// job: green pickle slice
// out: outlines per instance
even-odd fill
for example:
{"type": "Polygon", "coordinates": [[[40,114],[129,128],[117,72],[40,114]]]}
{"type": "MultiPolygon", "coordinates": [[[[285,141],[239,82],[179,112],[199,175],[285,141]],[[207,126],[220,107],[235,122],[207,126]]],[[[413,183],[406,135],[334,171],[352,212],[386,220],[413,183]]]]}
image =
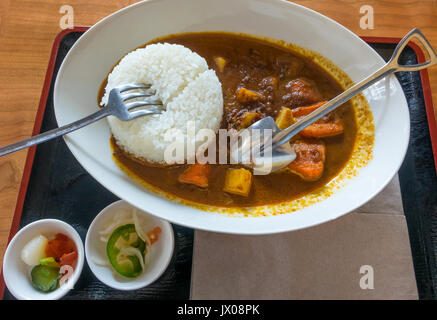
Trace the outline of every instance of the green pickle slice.
{"type": "Polygon", "coordinates": [[[52,257],[48,257],[40,260],[40,265],[51,267],[55,267],[59,268],[60,266],[58,262],[52,257]]]}
{"type": "Polygon", "coordinates": [[[58,288],[58,280],[60,276],[59,269],[58,267],[54,267],[42,265],[37,265],[32,269],[31,274],[31,278],[33,287],[38,290],[44,292],[50,292],[58,288]]]}
{"type": "Polygon", "coordinates": [[[140,275],[143,271],[142,264],[137,255],[133,252],[139,252],[131,249],[138,249],[141,255],[142,261],[144,261],[144,256],[146,253],[146,244],[137,234],[134,224],[128,224],[119,227],[113,231],[107,243],[106,249],[108,258],[115,271],[125,277],[134,278],[140,275]]]}

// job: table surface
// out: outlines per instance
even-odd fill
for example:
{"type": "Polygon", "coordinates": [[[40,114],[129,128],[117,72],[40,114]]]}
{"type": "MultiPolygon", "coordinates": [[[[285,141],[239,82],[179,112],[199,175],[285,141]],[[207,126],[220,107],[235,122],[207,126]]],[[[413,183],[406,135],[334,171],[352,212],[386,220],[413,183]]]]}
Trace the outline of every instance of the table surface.
{"type": "MultiPolygon", "coordinates": [[[[62,15],[59,11],[62,5],[66,4],[65,0],[0,0],[0,146],[31,136],[53,40],[60,31],[59,21],[62,15]]],[[[401,37],[414,27],[419,27],[437,49],[437,0],[410,1],[400,0],[368,0],[364,1],[344,0],[303,0],[295,2],[315,10],[337,21],[360,36],[401,37]],[[360,8],[364,5],[371,5],[374,11],[374,30],[364,30],[360,28],[360,8]]],[[[27,152],[25,150],[0,158],[0,266],[1,266],[18,193],[27,152]]],[[[130,0],[71,0],[66,2],[74,8],[74,25],[92,25],[110,13],[138,1],[130,0]]],[[[429,70],[431,88],[437,83],[437,67],[429,70]]],[[[437,89],[432,91],[433,101],[437,101],[437,89]]]]}

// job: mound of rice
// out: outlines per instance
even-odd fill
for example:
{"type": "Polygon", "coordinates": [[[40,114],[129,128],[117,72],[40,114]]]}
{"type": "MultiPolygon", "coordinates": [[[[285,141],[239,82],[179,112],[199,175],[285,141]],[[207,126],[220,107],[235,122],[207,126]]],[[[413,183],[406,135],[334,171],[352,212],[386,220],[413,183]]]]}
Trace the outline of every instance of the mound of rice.
{"type": "MultiPolygon", "coordinates": [[[[223,101],[221,85],[214,71],[209,69],[205,59],[184,46],[164,43],[165,44],[153,44],[136,50],[126,55],[113,70],[108,77],[108,82],[101,103],[102,107],[107,104],[110,91],[115,87],[131,83],[150,83],[166,107],[166,111],[159,115],[141,117],[131,121],[123,122],[112,116],[107,118],[112,132],[118,144],[131,154],[152,162],[164,162],[164,151],[172,142],[165,139],[166,134],[178,129],[184,136],[185,143],[187,139],[187,122],[193,121],[195,125],[195,133],[202,129],[209,129],[218,131],[223,115],[223,101]]],[[[195,141],[196,149],[200,141],[195,141]]]]}

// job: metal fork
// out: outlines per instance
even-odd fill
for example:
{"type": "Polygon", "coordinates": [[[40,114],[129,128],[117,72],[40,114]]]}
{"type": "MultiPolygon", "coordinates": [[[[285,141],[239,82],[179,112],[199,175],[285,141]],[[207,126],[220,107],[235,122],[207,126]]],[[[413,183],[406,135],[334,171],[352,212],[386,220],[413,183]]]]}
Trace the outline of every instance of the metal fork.
{"type": "Polygon", "coordinates": [[[114,88],[110,92],[107,105],[96,112],[82,119],[69,124],[46,132],[7,146],[0,148],[0,157],[22,149],[30,147],[66,134],[88,125],[110,115],[114,116],[123,121],[129,121],[147,115],[159,114],[166,110],[160,99],[155,96],[155,92],[149,84],[134,83],[114,88]],[[138,92],[128,92],[133,90],[142,90],[138,92]],[[137,100],[141,98],[143,100],[137,100]]]}

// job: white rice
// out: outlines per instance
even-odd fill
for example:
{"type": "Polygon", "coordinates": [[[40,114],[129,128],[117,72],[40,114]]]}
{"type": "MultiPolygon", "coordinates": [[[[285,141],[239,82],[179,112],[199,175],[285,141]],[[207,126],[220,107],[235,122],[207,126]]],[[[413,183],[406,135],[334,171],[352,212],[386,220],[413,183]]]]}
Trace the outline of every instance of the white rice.
{"type": "Polygon", "coordinates": [[[165,141],[166,134],[177,129],[182,133],[185,141],[187,140],[187,122],[194,121],[196,134],[200,129],[209,129],[218,131],[223,115],[223,101],[221,85],[214,71],[208,69],[205,59],[184,46],[164,43],[149,45],[144,48],[138,49],[125,56],[114,69],[108,77],[108,82],[101,104],[107,105],[109,93],[114,87],[131,83],[150,83],[166,107],[166,111],[159,115],[141,117],[131,121],[123,122],[114,117],[107,117],[112,132],[119,145],[136,156],[154,162],[164,162],[164,151],[173,141],[165,141]]]}

